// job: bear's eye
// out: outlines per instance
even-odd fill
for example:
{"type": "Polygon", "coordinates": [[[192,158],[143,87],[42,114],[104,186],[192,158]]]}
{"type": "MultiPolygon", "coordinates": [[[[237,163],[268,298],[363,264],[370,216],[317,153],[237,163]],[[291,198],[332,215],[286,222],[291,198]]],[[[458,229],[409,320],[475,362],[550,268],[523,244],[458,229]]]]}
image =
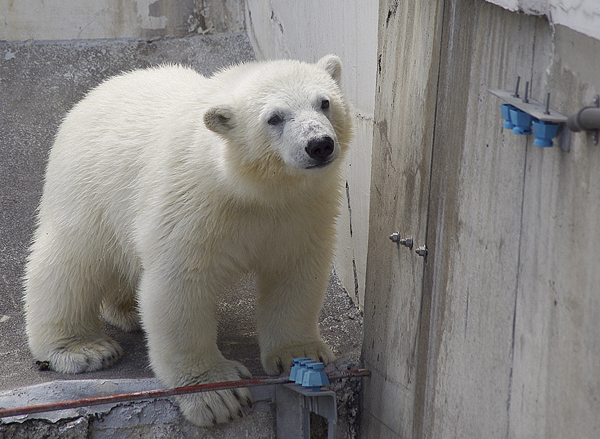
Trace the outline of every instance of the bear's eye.
{"type": "Polygon", "coordinates": [[[325,99],[323,99],[321,103],[321,109],[324,110],[328,110],[330,106],[330,104],[329,100],[325,99]]]}
{"type": "Polygon", "coordinates": [[[271,125],[275,126],[280,124],[283,122],[283,118],[279,115],[276,114],[276,115],[271,116],[268,120],[268,124],[271,125]]]}

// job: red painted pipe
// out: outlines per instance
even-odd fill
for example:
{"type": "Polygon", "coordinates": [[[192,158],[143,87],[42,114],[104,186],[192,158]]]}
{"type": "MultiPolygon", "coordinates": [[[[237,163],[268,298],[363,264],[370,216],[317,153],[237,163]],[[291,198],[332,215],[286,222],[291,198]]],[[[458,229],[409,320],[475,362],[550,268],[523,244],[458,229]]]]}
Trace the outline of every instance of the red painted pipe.
{"type": "MultiPolygon", "coordinates": [[[[281,376],[279,377],[260,377],[235,381],[212,383],[179,387],[168,389],[160,389],[103,396],[45,404],[9,409],[0,409],[0,418],[30,414],[106,404],[158,398],[194,393],[245,387],[252,387],[279,384],[284,384],[290,382],[287,376],[281,376]]],[[[365,369],[353,369],[355,370],[334,371],[326,373],[330,381],[345,378],[370,376],[370,371],[365,369]]]]}

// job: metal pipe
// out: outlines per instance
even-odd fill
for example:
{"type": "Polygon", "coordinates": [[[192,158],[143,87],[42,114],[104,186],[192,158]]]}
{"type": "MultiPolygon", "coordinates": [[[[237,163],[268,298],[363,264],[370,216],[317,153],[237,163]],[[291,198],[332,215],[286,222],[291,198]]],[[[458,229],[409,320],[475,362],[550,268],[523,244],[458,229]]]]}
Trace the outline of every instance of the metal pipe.
{"type": "Polygon", "coordinates": [[[567,124],[568,128],[572,131],[579,132],[579,131],[598,130],[600,129],[600,108],[596,107],[584,107],[575,114],[568,118],[567,124]]]}
{"type": "MultiPolygon", "coordinates": [[[[178,395],[246,387],[251,387],[289,383],[289,376],[281,376],[279,377],[260,377],[226,382],[210,383],[180,387],[168,389],[161,389],[127,393],[103,396],[58,402],[31,406],[0,410],[0,418],[68,409],[106,404],[110,404],[148,399],[160,398],[178,395]]],[[[327,375],[330,381],[344,378],[361,377],[370,376],[370,371],[365,369],[355,369],[351,370],[337,371],[328,372],[327,375]]]]}

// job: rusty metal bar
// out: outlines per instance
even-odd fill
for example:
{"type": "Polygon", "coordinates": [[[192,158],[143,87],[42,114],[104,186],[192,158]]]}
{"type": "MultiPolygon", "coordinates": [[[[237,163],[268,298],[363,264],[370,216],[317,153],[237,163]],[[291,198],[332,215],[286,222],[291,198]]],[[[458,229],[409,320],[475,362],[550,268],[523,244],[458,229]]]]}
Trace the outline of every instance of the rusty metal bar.
{"type": "MultiPolygon", "coordinates": [[[[0,418],[30,414],[106,404],[110,404],[148,399],[160,398],[178,395],[212,391],[246,387],[251,387],[280,384],[284,384],[289,382],[288,376],[281,376],[279,377],[260,377],[226,382],[210,383],[172,388],[127,393],[79,399],[31,406],[0,410],[0,418]]],[[[328,372],[327,374],[330,381],[345,378],[361,377],[370,376],[370,371],[365,369],[355,369],[351,370],[337,371],[328,372]]]]}

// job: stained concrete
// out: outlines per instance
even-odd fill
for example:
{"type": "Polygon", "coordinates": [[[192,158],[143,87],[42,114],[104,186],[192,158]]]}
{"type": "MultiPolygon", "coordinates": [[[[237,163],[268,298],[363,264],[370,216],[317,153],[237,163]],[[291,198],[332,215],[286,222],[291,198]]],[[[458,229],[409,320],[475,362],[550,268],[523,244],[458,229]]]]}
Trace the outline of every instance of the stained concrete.
{"type": "Polygon", "coordinates": [[[600,227],[600,150],[585,133],[572,133],[569,153],[558,147],[540,148],[533,144],[533,136],[520,136],[503,127],[498,100],[487,89],[514,90],[517,76],[521,76],[521,94],[529,80],[531,97],[542,102],[551,91],[551,108],[568,116],[590,104],[600,91],[600,42],[559,25],[551,26],[545,18],[512,13],[481,0],[431,0],[414,6],[391,0],[380,2],[379,65],[375,125],[363,358],[373,377],[365,383],[361,438],[591,438],[600,433],[600,327],[597,320],[600,315],[600,227]],[[416,246],[427,245],[426,259],[386,239],[394,230],[414,238],[416,246]]]}
{"type": "MultiPolygon", "coordinates": [[[[80,375],[67,375],[38,369],[27,348],[22,307],[22,270],[33,231],[35,210],[41,193],[46,157],[58,125],[68,110],[91,88],[106,78],[123,71],[166,63],[180,63],[188,65],[207,75],[229,64],[254,59],[254,54],[246,34],[238,33],[228,35],[140,40],[105,40],[38,42],[0,42],[0,253],[0,390],[4,391],[0,398],[7,406],[17,406],[21,400],[13,399],[11,404],[6,403],[10,395],[28,395],[32,385],[42,385],[49,395],[69,397],[58,390],[50,392],[50,383],[62,380],[101,380],[117,387],[129,379],[141,386],[152,385],[153,372],[149,368],[143,333],[124,333],[107,326],[106,331],[123,346],[125,354],[118,364],[106,370],[80,375]]],[[[256,404],[247,417],[236,426],[202,432],[182,419],[174,405],[167,401],[133,403],[110,408],[107,413],[95,411],[57,419],[33,418],[0,425],[0,437],[28,437],[29,431],[48,431],[49,437],[80,437],[78,432],[94,432],[90,437],[105,437],[100,431],[101,421],[110,415],[114,427],[104,429],[118,438],[117,427],[144,437],[244,437],[272,437],[274,402],[262,393],[265,403],[256,404]],[[153,422],[150,426],[140,420],[150,411],[153,422]]],[[[250,274],[224,294],[219,313],[219,346],[226,357],[243,362],[255,376],[264,374],[260,365],[254,318],[254,279],[250,274]]],[[[358,362],[362,337],[362,317],[342,287],[333,272],[321,318],[321,332],[340,359],[333,367],[355,366],[358,362]]],[[[347,381],[334,384],[340,396],[339,437],[353,437],[357,428],[355,422],[359,383],[347,381]]]]}
{"type": "MultiPolygon", "coordinates": [[[[172,398],[167,398],[112,404],[108,404],[5,418],[0,426],[0,437],[5,438],[36,437],[59,438],[71,437],[112,438],[146,437],[151,438],[178,438],[197,437],[234,439],[244,437],[267,439],[275,439],[276,406],[273,386],[252,388],[253,404],[252,409],[246,409],[244,418],[233,422],[208,429],[198,427],[184,420],[180,414],[176,404],[172,398]]],[[[11,406],[21,406],[124,393],[160,389],[163,385],[156,379],[151,378],[137,379],[91,379],[47,382],[22,389],[0,392],[0,407],[11,406]]]]}

